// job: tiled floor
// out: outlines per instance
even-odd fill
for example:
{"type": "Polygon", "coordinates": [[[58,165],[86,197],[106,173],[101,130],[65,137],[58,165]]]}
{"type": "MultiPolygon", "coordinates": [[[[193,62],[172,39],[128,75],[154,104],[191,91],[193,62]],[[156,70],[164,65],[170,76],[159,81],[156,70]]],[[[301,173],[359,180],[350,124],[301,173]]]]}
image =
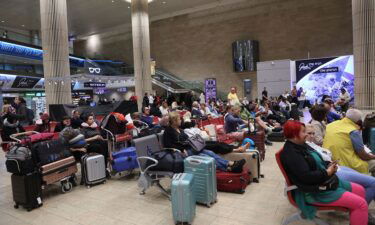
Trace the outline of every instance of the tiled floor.
{"type": "MultiPolygon", "coordinates": [[[[44,206],[30,212],[21,209],[13,209],[10,176],[6,171],[3,160],[0,161],[0,224],[9,225],[23,224],[50,225],[60,224],[69,225],[78,224],[99,225],[154,224],[173,224],[170,201],[166,198],[154,187],[150,188],[144,197],[138,194],[137,183],[135,178],[126,179],[125,177],[113,178],[103,185],[99,185],[88,189],[82,186],[74,188],[72,192],[64,194],[60,193],[60,185],[51,185],[45,192],[44,206]]],[[[220,225],[241,224],[268,225],[281,224],[282,219],[297,211],[288,202],[283,193],[284,181],[274,159],[274,152],[282,147],[282,143],[276,143],[267,150],[266,159],[262,164],[262,172],[266,177],[259,183],[254,183],[248,186],[245,194],[218,193],[218,202],[210,208],[202,206],[197,206],[197,214],[193,224],[203,225],[216,224],[220,225]]],[[[349,224],[348,215],[340,213],[326,213],[321,215],[333,224],[349,224]]],[[[306,222],[301,222],[293,224],[313,224],[306,222]]],[[[4,159],[4,155],[1,150],[0,158],[4,159]]]]}

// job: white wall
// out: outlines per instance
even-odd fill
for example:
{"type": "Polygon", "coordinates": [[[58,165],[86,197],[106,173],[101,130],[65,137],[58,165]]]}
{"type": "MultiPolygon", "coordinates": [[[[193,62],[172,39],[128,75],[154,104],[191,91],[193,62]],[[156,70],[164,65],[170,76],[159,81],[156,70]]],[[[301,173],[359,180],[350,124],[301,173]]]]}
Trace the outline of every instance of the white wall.
{"type": "Polygon", "coordinates": [[[282,94],[287,90],[290,90],[291,86],[292,78],[292,71],[291,64],[292,66],[291,60],[276,60],[272,61],[258,62],[257,65],[257,89],[258,99],[262,96],[261,94],[265,86],[268,92],[268,96],[278,96],[282,94]]]}

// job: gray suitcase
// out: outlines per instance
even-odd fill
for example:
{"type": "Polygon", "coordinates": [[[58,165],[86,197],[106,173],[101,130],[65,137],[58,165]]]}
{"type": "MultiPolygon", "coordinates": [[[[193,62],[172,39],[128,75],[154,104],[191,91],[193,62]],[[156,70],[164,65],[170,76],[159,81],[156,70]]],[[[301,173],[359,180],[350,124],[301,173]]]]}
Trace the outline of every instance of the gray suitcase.
{"type": "Polygon", "coordinates": [[[95,154],[89,154],[82,156],[81,161],[81,171],[82,177],[81,184],[85,184],[89,189],[92,185],[103,183],[107,182],[106,181],[106,169],[105,160],[103,155],[97,154],[93,153],[95,154]]]}

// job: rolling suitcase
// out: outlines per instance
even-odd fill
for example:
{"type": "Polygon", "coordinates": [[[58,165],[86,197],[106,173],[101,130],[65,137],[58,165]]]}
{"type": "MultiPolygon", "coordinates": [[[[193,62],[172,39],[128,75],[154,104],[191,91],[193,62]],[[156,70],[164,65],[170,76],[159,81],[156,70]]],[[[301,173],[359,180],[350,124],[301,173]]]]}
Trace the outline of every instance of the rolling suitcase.
{"type": "Polygon", "coordinates": [[[251,174],[252,179],[252,183],[253,182],[259,183],[260,179],[264,177],[265,176],[261,174],[260,161],[260,155],[259,151],[255,150],[247,149],[246,152],[241,153],[235,152],[230,153],[223,155],[219,155],[223,158],[230,161],[235,161],[243,159],[247,160],[246,161],[244,168],[249,170],[251,174]]]}
{"type": "Polygon", "coordinates": [[[196,201],[193,189],[194,185],[194,175],[186,173],[178,173],[173,176],[171,188],[172,206],[172,211],[175,224],[184,223],[192,224],[194,218],[196,213],[196,201]]]}
{"type": "Polygon", "coordinates": [[[81,169],[82,177],[81,184],[85,184],[88,188],[95,184],[105,183],[106,181],[106,170],[105,159],[103,155],[102,155],[94,153],[90,154],[87,154],[81,157],[81,169]]]}
{"type": "Polygon", "coordinates": [[[71,177],[72,178],[75,178],[75,174],[78,172],[77,167],[75,159],[72,155],[70,157],[53,162],[40,167],[40,171],[42,176],[42,180],[44,185],[48,185],[57,182],[61,182],[61,189],[63,193],[71,191],[73,186],[73,183],[69,181],[71,177]]]}
{"type": "Polygon", "coordinates": [[[117,152],[113,152],[112,155],[113,160],[112,163],[112,168],[113,172],[117,173],[121,172],[135,169],[139,167],[137,160],[136,150],[133,146],[128,148],[124,148],[117,152]]]}
{"type": "Polygon", "coordinates": [[[209,207],[217,201],[217,195],[216,172],[216,165],[214,159],[210,157],[198,156],[188,156],[184,161],[184,173],[190,173],[194,175],[194,188],[193,188],[197,203],[205,204],[209,207]]]}
{"type": "Polygon", "coordinates": [[[250,173],[248,169],[244,168],[242,172],[243,173],[236,173],[226,172],[218,170],[216,171],[217,183],[217,189],[218,191],[231,192],[243,194],[245,190],[249,183],[251,183],[251,178],[250,173]]]}
{"type": "Polygon", "coordinates": [[[12,174],[11,179],[13,198],[15,203],[14,208],[18,208],[21,204],[28,211],[42,206],[42,201],[41,197],[42,195],[40,175],[36,172],[34,172],[26,175],[12,174]]]}

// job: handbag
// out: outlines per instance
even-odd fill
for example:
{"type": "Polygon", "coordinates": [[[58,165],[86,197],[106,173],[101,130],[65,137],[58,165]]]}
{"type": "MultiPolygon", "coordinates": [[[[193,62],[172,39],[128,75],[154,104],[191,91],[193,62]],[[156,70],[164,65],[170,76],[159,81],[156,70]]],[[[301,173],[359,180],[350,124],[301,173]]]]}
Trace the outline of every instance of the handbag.
{"type": "Polygon", "coordinates": [[[319,190],[325,191],[329,191],[336,190],[338,187],[339,183],[339,179],[335,173],[333,176],[332,176],[321,185],[319,185],[319,190]]]}
{"type": "MultiPolygon", "coordinates": [[[[176,173],[183,173],[184,171],[184,159],[181,153],[177,151],[171,150],[166,149],[161,151],[153,152],[150,156],[155,159],[158,160],[158,164],[155,166],[150,168],[150,170],[155,171],[166,171],[176,173]]],[[[154,164],[155,163],[150,160],[148,160],[146,164],[146,168],[147,167],[154,164]]]]}
{"type": "Polygon", "coordinates": [[[205,140],[198,134],[194,134],[196,135],[191,136],[187,141],[190,146],[191,146],[192,150],[199,153],[199,152],[203,150],[206,145],[205,140]]]}

